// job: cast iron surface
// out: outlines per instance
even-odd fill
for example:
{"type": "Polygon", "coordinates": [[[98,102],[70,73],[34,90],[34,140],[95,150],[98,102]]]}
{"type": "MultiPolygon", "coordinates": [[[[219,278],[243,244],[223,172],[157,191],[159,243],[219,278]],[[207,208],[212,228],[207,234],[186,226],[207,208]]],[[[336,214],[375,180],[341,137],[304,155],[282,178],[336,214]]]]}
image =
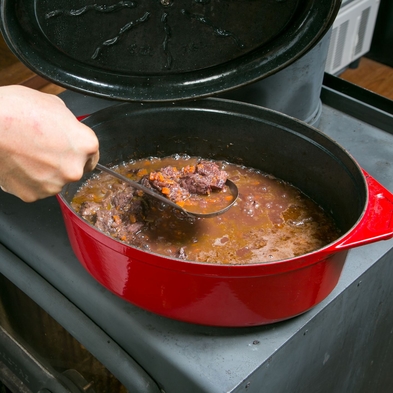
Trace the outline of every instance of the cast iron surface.
{"type": "Polygon", "coordinates": [[[86,0],[1,0],[1,27],[5,40],[20,60],[40,75],[63,86],[105,97],[123,100],[150,101],[169,101],[199,97],[229,90],[266,77],[287,66],[314,47],[331,26],[340,6],[340,0],[246,0],[242,1],[188,0],[159,0],[121,1],[106,0],[93,3],[86,0]]]}
{"type": "MultiPolygon", "coordinates": [[[[222,160],[262,170],[295,185],[333,215],[343,233],[347,232],[356,222],[362,213],[366,199],[364,178],[357,164],[342,147],[315,129],[297,120],[257,106],[247,105],[235,101],[209,98],[208,99],[170,104],[166,103],[121,103],[96,112],[82,121],[95,131],[101,143],[100,161],[107,166],[114,166],[127,161],[149,157],[164,157],[176,154],[186,154],[214,160],[222,160]]],[[[63,195],[68,203],[82,183],[90,175],[86,175],[81,181],[69,184],[64,189],[63,195]]]]}
{"type": "Polygon", "coordinates": [[[132,103],[123,103],[95,113],[84,120],[97,134],[100,140],[102,162],[121,162],[127,158],[162,157],[177,154],[219,159],[261,169],[297,186],[333,216],[342,234],[341,239],[317,252],[284,261],[240,266],[190,263],[156,255],[143,248],[143,251],[128,247],[91,227],[64,204],[64,196],[68,201],[78,183],[65,188],[60,201],[73,250],[83,265],[102,285],[127,300],[143,308],[171,318],[201,324],[220,326],[248,326],[275,322],[295,316],[313,307],[326,297],[337,283],[345,256],[340,253],[352,245],[359,245],[393,235],[393,228],[384,224],[391,223],[392,195],[381,190],[368,192],[361,170],[351,157],[335,142],[304,123],[263,108],[226,100],[212,98],[184,103],[147,103],[143,105],[132,103]]]}

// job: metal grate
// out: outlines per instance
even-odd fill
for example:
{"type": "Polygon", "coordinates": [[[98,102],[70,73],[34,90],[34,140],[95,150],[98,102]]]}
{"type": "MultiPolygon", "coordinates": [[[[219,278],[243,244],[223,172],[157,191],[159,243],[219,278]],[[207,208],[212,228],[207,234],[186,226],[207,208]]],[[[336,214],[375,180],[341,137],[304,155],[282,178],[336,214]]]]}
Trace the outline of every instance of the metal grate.
{"type": "Polygon", "coordinates": [[[367,29],[368,22],[370,14],[371,7],[369,7],[362,11],[358,32],[358,40],[355,49],[354,54],[357,55],[361,53],[362,51],[367,29]]]}
{"type": "Polygon", "coordinates": [[[357,0],[343,0],[341,5],[341,9],[342,8],[356,1],[359,1],[357,0]]]}
{"type": "Polygon", "coordinates": [[[335,53],[335,46],[338,29],[338,27],[337,27],[332,30],[328,52],[326,64],[326,70],[331,70],[332,68],[332,64],[334,59],[335,53]]]}
{"type": "Polygon", "coordinates": [[[327,73],[337,74],[341,72],[349,65],[366,53],[370,47],[380,1],[381,0],[350,0],[342,3],[346,6],[341,8],[334,23],[325,70],[327,73]]]}
{"type": "Polygon", "coordinates": [[[346,21],[338,27],[338,30],[336,46],[336,51],[333,63],[333,68],[336,69],[342,66],[343,56],[344,50],[347,34],[348,29],[349,21],[346,21]]]}

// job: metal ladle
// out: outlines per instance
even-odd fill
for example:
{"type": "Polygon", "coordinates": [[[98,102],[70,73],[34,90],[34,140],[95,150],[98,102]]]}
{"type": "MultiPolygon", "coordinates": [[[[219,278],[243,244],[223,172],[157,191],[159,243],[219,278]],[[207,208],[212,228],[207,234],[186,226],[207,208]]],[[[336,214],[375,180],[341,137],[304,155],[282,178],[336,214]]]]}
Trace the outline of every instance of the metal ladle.
{"type": "Polygon", "coordinates": [[[238,197],[238,189],[235,183],[228,179],[225,184],[227,185],[232,195],[233,199],[227,206],[217,211],[206,213],[200,213],[188,211],[169,199],[151,189],[144,186],[137,182],[132,180],[109,168],[97,162],[96,169],[97,169],[107,173],[129,184],[133,187],[137,189],[141,190],[145,193],[178,210],[189,216],[201,218],[209,218],[217,216],[226,212],[229,208],[233,206],[236,201],[238,197]]]}

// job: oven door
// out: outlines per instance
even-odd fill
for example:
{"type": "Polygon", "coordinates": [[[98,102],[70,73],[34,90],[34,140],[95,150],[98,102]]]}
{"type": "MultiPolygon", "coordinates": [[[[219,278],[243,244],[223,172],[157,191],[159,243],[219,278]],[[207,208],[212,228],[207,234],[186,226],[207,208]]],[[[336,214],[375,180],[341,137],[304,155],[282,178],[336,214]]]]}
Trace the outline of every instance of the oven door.
{"type": "Polygon", "coordinates": [[[84,314],[59,292],[20,259],[0,244],[1,271],[0,276],[0,388],[3,383],[1,392],[24,393],[86,393],[129,392],[157,393],[161,390],[145,371],[107,335],[84,314]]]}

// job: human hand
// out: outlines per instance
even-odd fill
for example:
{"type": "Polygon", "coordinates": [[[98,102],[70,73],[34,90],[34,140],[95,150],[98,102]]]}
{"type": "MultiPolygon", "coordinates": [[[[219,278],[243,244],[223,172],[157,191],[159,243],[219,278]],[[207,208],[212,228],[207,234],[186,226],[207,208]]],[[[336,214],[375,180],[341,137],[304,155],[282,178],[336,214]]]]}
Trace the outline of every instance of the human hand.
{"type": "Polygon", "coordinates": [[[59,193],[65,184],[71,182],[79,180],[86,172],[93,170],[99,160],[99,142],[94,132],[87,126],[79,122],[59,97],[20,86],[5,86],[0,88],[0,185],[3,190],[17,196],[25,202],[32,202],[59,193]]]}

